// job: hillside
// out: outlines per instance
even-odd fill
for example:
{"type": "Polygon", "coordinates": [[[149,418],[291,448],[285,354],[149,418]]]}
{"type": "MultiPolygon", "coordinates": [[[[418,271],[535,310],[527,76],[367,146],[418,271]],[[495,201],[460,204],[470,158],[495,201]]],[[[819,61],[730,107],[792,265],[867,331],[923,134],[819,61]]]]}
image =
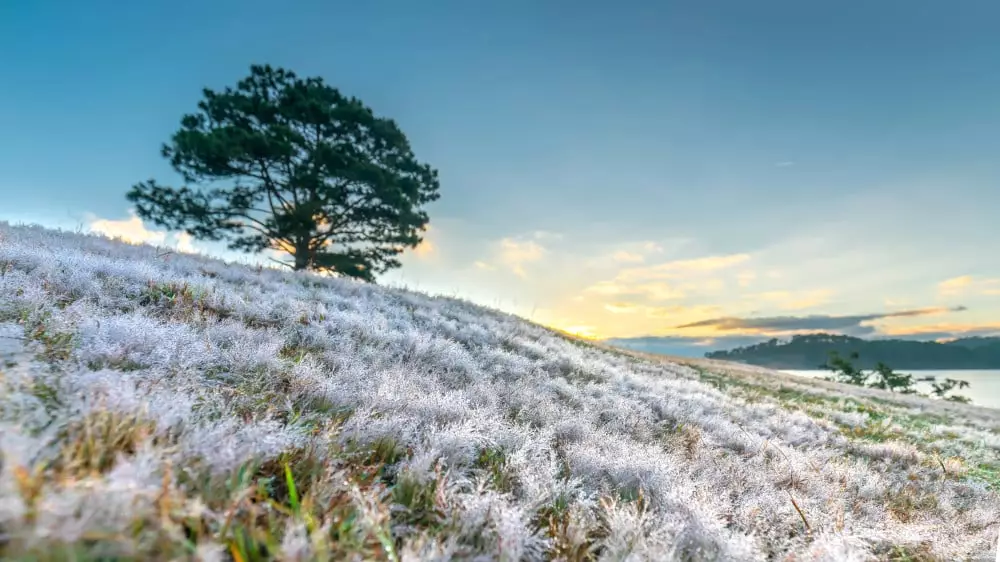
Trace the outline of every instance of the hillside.
{"type": "Polygon", "coordinates": [[[868,340],[847,336],[828,334],[795,335],[788,341],[773,340],[726,351],[707,352],[706,358],[734,361],[778,369],[816,369],[827,361],[830,352],[835,351],[845,357],[857,351],[861,357],[856,363],[863,368],[872,369],[878,361],[899,369],[1000,369],[1000,338],[964,338],[945,343],[896,339],[886,340],[868,340]]]}
{"type": "Polygon", "coordinates": [[[621,560],[748,561],[981,560],[995,549],[1000,501],[1000,411],[790,377],[750,367],[705,360],[682,364],[581,342],[511,316],[458,301],[330,278],[256,269],[99,238],[0,224],[0,349],[7,353],[0,376],[0,558],[13,560],[118,559],[151,560],[621,560]]]}

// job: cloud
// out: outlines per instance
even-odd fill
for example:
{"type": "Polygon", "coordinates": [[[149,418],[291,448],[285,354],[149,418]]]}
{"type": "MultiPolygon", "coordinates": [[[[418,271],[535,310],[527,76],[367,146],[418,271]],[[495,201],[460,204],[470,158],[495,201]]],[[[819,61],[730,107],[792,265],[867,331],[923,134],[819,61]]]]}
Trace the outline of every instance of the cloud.
{"type": "Polygon", "coordinates": [[[562,240],[564,236],[560,233],[550,232],[551,231],[538,230],[540,231],[535,231],[532,235],[534,239],[541,240],[562,240]]]}
{"type": "MultiPolygon", "coordinates": [[[[600,267],[610,264],[640,264],[645,263],[656,254],[662,254],[665,250],[661,243],[653,241],[615,243],[608,251],[589,259],[585,264],[590,267],[600,267]]],[[[688,239],[672,239],[667,241],[672,249],[677,249],[689,243],[688,239]]]]}
{"type": "Polygon", "coordinates": [[[606,310],[615,314],[624,314],[633,313],[638,311],[640,307],[636,305],[629,303],[612,303],[610,304],[605,304],[604,307],[606,310]]]}
{"type": "Polygon", "coordinates": [[[694,306],[675,305],[663,307],[643,307],[647,318],[675,318],[684,316],[689,317],[694,317],[703,316],[707,314],[717,314],[722,311],[722,307],[711,305],[700,305],[694,306]]]}
{"type": "Polygon", "coordinates": [[[532,233],[515,237],[505,237],[493,243],[490,258],[473,261],[473,266],[477,269],[484,271],[495,271],[499,269],[507,270],[522,278],[527,278],[526,265],[540,261],[548,254],[548,250],[536,241],[536,239],[558,239],[561,235],[544,231],[537,231],[532,233]]]}
{"type": "Polygon", "coordinates": [[[827,289],[815,289],[811,290],[794,292],[788,291],[769,291],[744,295],[742,299],[759,303],[775,304],[780,308],[786,310],[800,310],[815,307],[828,302],[834,291],[827,289]]]}
{"type": "Polygon", "coordinates": [[[119,238],[126,242],[134,244],[141,244],[145,243],[157,245],[161,244],[165,241],[167,232],[161,231],[153,231],[146,228],[142,220],[130,211],[130,218],[125,220],[115,220],[94,218],[89,224],[90,231],[114,238],[119,238]]]}
{"type": "Polygon", "coordinates": [[[585,338],[596,339],[597,335],[593,326],[587,325],[578,325],[574,326],[570,326],[562,330],[565,332],[585,338]]]}
{"type": "Polygon", "coordinates": [[[749,254],[734,254],[730,255],[710,256],[699,258],[673,261],[645,267],[638,267],[626,269],[619,273],[617,279],[623,281],[634,281],[658,279],[671,279],[683,276],[714,271],[731,267],[738,264],[743,263],[750,259],[749,254]]]}
{"type": "Polygon", "coordinates": [[[185,232],[181,232],[174,235],[176,241],[175,246],[178,251],[184,253],[196,253],[197,251],[193,246],[192,242],[193,238],[192,236],[185,232]]]}
{"type": "Polygon", "coordinates": [[[964,294],[973,293],[984,295],[1000,295],[1000,278],[985,278],[968,275],[962,275],[964,276],[954,277],[938,283],[938,291],[941,296],[952,296],[964,294]]]}
{"type": "Polygon", "coordinates": [[[702,328],[712,328],[717,331],[752,331],[768,333],[775,332],[812,331],[842,331],[856,333],[872,333],[874,328],[862,324],[876,320],[892,318],[913,317],[964,311],[967,307],[959,306],[951,308],[932,308],[909,310],[889,313],[835,316],[831,315],[779,316],[752,318],[720,317],[685,324],[675,327],[679,329],[702,328]]]}
{"type": "Polygon", "coordinates": [[[422,240],[413,250],[413,254],[422,259],[426,259],[437,253],[437,247],[431,238],[435,238],[437,233],[437,229],[428,225],[423,233],[422,240]]]}
{"type": "Polygon", "coordinates": [[[952,295],[961,293],[967,287],[972,284],[973,280],[972,276],[966,275],[948,279],[938,284],[939,293],[946,295],[952,295]]]}
{"type": "Polygon", "coordinates": [[[748,270],[746,271],[742,271],[737,274],[737,282],[740,287],[747,287],[757,278],[757,274],[753,271],[748,270]]]}
{"type": "Polygon", "coordinates": [[[523,278],[527,276],[524,265],[540,261],[547,253],[546,249],[533,240],[520,240],[508,237],[503,239],[499,242],[495,261],[509,269],[516,275],[523,278]]]}
{"type": "Polygon", "coordinates": [[[665,282],[654,282],[635,284],[622,283],[615,281],[603,281],[584,289],[585,293],[607,296],[613,296],[624,299],[658,301],[681,299],[687,296],[685,292],[665,282]]]}
{"type": "Polygon", "coordinates": [[[775,167],[789,167],[794,166],[795,162],[793,161],[781,161],[775,163],[775,167]]]}
{"type": "MultiPolygon", "coordinates": [[[[620,338],[609,338],[602,341],[606,344],[648,353],[694,357],[703,357],[706,352],[731,349],[759,343],[770,340],[774,335],[767,334],[731,335],[727,334],[709,337],[699,336],[644,336],[620,338]]],[[[877,334],[857,334],[869,336],[869,339],[904,339],[916,341],[946,341],[964,337],[985,336],[1000,336],[1000,324],[978,325],[946,324],[937,324],[908,329],[893,329],[881,331],[877,334]]]]}
{"type": "Polygon", "coordinates": [[[123,220],[102,219],[91,215],[88,219],[88,227],[89,231],[113,238],[118,238],[126,242],[134,244],[151,244],[157,246],[171,247],[180,252],[195,253],[196,251],[192,243],[193,238],[185,232],[171,234],[166,231],[150,230],[145,226],[143,221],[130,210],[129,212],[130,218],[123,220]]]}
{"type": "MultiPolygon", "coordinates": [[[[649,304],[687,298],[689,294],[716,295],[725,289],[726,281],[717,277],[709,277],[707,274],[744,262],[750,258],[748,254],[733,254],[672,261],[647,266],[628,267],[619,271],[612,279],[596,282],[583,289],[583,294],[614,297],[617,302],[633,301],[637,304],[645,303],[649,304]]],[[[632,259],[630,254],[619,258],[632,259]]]]}
{"type": "Polygon", "coordinates": [[[612,260],[622,263],[640,263],[645,261],[645,257],[642,255],[637,253],[625,251],[617,251],[612,256],[612,260]]]}
{"type": "Polygon", "coordinates": [[[940,323],[911,327],[885,328],[880,332],[887,337],[906,337],[924,340],[944,340],[962,337],[985,336],[1000,336],[1000,323],[984,324],[978,325],[947,323],[940,323]]]}

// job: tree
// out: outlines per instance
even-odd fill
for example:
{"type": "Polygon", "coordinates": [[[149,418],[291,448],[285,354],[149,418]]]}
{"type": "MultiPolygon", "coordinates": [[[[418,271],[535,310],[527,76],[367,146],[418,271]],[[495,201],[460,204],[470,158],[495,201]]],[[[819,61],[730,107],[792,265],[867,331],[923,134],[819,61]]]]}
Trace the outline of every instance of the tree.
{"type": "Polygon", "coordinates": [[[291,255],[292,262],[278,261],[295,270],[310,269],[374,281],[374,275],[401,265],[396,256],[406,248],[417,247],[429,219],[420,206],[438,199],[438,171],[417,161],[406,137],[393,120],[378,117],[357,98],[345,96],[319,78],[298,78],[292,71],[253,64],[249,76],[220,92],[204,89],[197,113],[184,115],[179,129],[161,151],[188,184],[178,189],[157,184],[153,179],[134,185],[127,195],[139,217],[171,230],[183,230],[199,240],[227,241],[230,249],[249,252],[275,250],[291,255]]]}
{"type": "Polygon", "coordinates": [[[855,366],[854,362],[858,361],[860,357],[857,352],[852,352],[847,359],[835,351],[830,351],[827,362],[819,367],[831,371],[835,374],[827,380],[859,386],[864,386],[897,392],[904,394],[917,394],[923,396],[928,396],[918,392],[913,386],[919,381],[932,382],[932,395],[950,401],[967,403],[972,401],[968,398],[959,395],[945,396],[954,388],[967,388],[970,384],[966,381],[947,378],[943,383],[937,383],[935,377],[916,379],[910,374],[896,372],[883,362],[877,362],[874,370],[867,372],[855,366]]]}
{"type": "Polygon", "coordinates": [[[878,362],[873,372],[875,379],[869,386],[893,392],[899,392],[905,394],[914,394],[918,392],[912,387],[916,382],[911,374],[902,373],[896,372],[884,363],[878,362]]]}
{"type": "Polygon", "coordinates": [[[833,378],[827,379],[849,384],[861,386],[866,386],[867,382],[871,375],[856,367],[853,362],[859,359],[858,353],[854,352],[847,358],[843,358],[835,351],[831,351],[829,355],[827,362],[819,367],[831,371],[835,373],[833,378]]]}
{"type": "Polygon", "coordinates": [[[967,397],[959,395],[946,396],[947,393],[956,387],[960,389],[969,387],[969,383],[964,380],[956,380],[947,377],[943,383],[936,382],[936,377],[928,377],[924,380],[931,382],[932,390],[932,394],[940,398],[944,398],[951,401],[966,403],[972,401],[967,397]]]}

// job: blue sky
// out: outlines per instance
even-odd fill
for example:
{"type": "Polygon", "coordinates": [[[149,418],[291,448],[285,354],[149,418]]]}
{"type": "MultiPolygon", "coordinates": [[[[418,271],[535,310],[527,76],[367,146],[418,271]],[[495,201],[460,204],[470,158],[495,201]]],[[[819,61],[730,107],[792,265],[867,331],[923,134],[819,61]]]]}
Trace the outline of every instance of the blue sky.
{"type": "MultiPolygon", "coordinates": [[[[572,331],[603,337],[672,336],[671,343],[725,346],[736,339],[788,333],[788,317],[869,317],[837,330],[861,335],[990,333],[1000,330],[1000,268],[994,242],[1000,233],[1000,66],[999,3],[982,1],[946,2],[665,2],[300,2],[281,8],[269,1],[80,2],[35,0],[0,4],[0,52],[5,53],[0,98],[0,219],[131,233],[172,245],[180,238],[131,221],[124,194],[133,183],[152,177],[167,183],[177,180],[158,150],[199,99],[201,88],[233,85],[253,63],[268,63],[323,78],[400,123],[419,157],[441,170],[441,199],[432,205],[428,242],[384,282],[466,297],[572,331]]],[[[803,329],[826,323],[803,319],[803,329]]],[[[194,240],[195,250],[215,250],[194,240]]]]}

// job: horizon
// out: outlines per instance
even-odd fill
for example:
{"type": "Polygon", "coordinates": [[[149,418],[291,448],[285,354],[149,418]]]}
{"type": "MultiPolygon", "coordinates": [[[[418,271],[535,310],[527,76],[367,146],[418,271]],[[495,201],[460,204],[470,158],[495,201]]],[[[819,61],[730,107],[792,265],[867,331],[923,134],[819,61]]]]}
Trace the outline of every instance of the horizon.
{"type": "Polygon", "coordinates": [[[246,75],[251,64],[273,64],[306,76],[318,76],[399,123],[419,158],[441,171],[441,199],[427,207],[431,223],[422,245],[403,254],[403,267],[379,277],[381,284],[458,297],[584,337],[608,340],[654,338],[689,355],[819,331],[862,337],[932,340],[1000,335],[1000,264],[986,260],[1000,231],[992,211],[999,203],[1000,99],[1000,42],[993,29],[1000,6],[976,1],[957,8],[847,2],[834,9],[785,1],[727,2],[725,11],[692,5],[650,6],[633,2],[614,9],[594,3],[509,3],[470,10],[465,4],[346,6],[306,1],[298,9],[275,12],[266,4],[219,2],[207,7],[191,2],[83,5],[45,0],[0,8],[0,49],[23,54],[6,69],[10,86],[0,91],[0,128],[14,132],[0,140],[0,189],[6,197],[0,220],[103,233],[238,261],[259,260],[144,223],[133,215],[124,196],[132,184],[150,178],[178,186],[178,178],[158,152],[206,87],[220,90],[246,75]]]}
{"type": "Polygon", "coordinates": [[[737,336],[722,342],[713,342],[695,341],[679,337],[647,337],[625,338],[610,338],[602,341],[617,346],[648,353],[695,358],[705,357],[708,353],[722,351],[732,351],[775,340],[780,344],[789,344],[797,337],[824,336],[837,336],[851,338],[867,342],[915,342],[935,344],[946,344],[959,341],[981,339],[1000,340],[1000,335],[985,336],[979,335],[942,338],[928,338],[917,335],[912,337],[884,335],[856,336],[825,332],[808,332],[782,336],[737,336]]]}

